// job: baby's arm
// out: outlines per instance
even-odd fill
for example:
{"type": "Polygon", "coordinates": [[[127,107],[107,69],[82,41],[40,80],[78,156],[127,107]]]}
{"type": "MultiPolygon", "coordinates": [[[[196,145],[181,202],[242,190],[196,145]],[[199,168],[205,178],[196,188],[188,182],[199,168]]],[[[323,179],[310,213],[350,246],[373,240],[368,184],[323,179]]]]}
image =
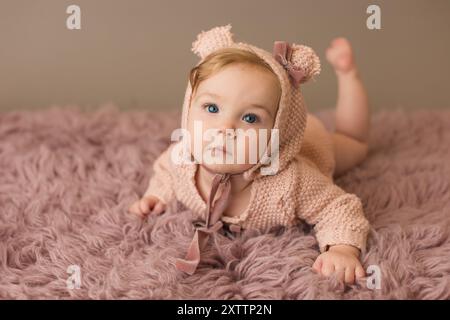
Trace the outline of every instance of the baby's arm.
{"type": "Polygon", "coordinates": [[[174,198],[174,194],[172,180],[172,173],[173,169],[171,157],[171,153],[174,146],[174,144],[172,144],[156,159],[153,165],[153,175],[149,181],[149,184],[144,196],[152,195],[157,197],[166,204],[170,202],[174,198]]]}
{"type": "Polygon", "coordinates": [[[168,203],[175,197],[172,185],[171,166],[171,159],[170,157],[173,146],[172,144],[156,159],[153,165],[153,174],[149,181],[147,189],[142,198],[131,205],[129,211],[139,215],[144,216],[151,212],[157,214],[164,212],[168,203]]]}
{"type": "Polygon", "coordinates": [[[366,240],[370,225],[364,215],[361,200],[354,194],[346,192],[318,170],[306,159],[300,157],[296,196],[296,208],[298,217],[313,225],[315,230],[321,253],[312,267],[322,274],[328,276],[337,271],[340,278],[350,283],[354,281],[354,276],[363,277],[365,273],[359,261],[360,250],[365,250],[366,240]]]}

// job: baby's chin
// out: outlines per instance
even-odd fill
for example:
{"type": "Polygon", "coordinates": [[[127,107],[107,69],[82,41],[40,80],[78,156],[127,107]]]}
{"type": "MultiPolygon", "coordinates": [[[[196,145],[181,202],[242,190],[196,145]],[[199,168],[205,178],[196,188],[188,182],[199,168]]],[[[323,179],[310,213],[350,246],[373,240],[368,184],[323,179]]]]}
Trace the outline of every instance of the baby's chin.
{"type": "Polygon", "coordinates": [[[204,167],[210,171],[217,174],[226,174],[224,173],[232,174],[243,173],[255,165],[253,164],[212,164],[202,163],[201,166],[204,167]]]}

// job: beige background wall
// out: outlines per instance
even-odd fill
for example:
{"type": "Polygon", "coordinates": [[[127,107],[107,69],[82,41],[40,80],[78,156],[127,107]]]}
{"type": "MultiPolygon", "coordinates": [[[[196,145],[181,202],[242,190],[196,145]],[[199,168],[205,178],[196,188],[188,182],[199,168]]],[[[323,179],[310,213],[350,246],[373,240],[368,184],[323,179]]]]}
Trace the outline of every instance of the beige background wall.
{"type": "Polygon", "coordinates": [[[400,0],[378,1],[350,0],[299,0],[295,1],[227,0],[176,1],[172,0],[69,0],[0,0],[0,110],[45,108],[51,105],[77,104],[87,108],[93,108],[104,102],[112,101],[122,108],[151,108],[156,110],[180,108],[189,70],[198,60],[190,50],[192,42],[200,31],[219,25],[232,24],[236,40],[247,41],[271,51],[273,40],[284,40],[308,45],[314,48],[322,60],[323,70],[317,81],[306,85],[304,91],[310,110],[333,108],[336,94],[336,79],[324,56],[324,50],[334,36],[347,36],[353,43],[363,78],[367,86],[373,108],[450,108],[450,0],[400,0]],[[371,4],[380,4],[382,12],[382,30],[369,31],[366,26],[366,8],[371,4]],[[81,7],[82,29],[72,31],[66,29],[66,7],[74,3],[81,7]]]}

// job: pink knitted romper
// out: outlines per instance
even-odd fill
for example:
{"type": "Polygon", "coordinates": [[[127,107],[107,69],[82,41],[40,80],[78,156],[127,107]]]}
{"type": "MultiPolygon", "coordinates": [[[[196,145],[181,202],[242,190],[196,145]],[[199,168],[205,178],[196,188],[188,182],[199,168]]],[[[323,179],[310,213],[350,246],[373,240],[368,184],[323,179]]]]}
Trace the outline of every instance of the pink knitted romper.
{"type": "MultiPolygon", "coordinates": [[[[196,225],[195,234],[184,259],[177,259],[176,268],[190,274],[194,273],[200,261],[201,251],[207,242],[209,234],[216,232],[226,225],[233,231],[256,228],[266,230],[275,225],[294,226],[301,219],[314,226],[315,233],[321,253],[325,251],[332,245],[343,244],[352,245],[364,251],[369,228],[369,224],[364,215],[361,200],[354,194],[348,193],[333,183],[334,161],[333,145],[329,134],[321,122],[307,112],[299,84],[307,81],[320,72],[320,61],[312,49],[306,46],[294,44],[290,45],[285,42],[275,42],[272,53],[242,42],[234,43],[231,31],[231,25],[211,29],[198,35],[192,49],[201,58],[199,65],[207,55],[222,48],[237,48],[253,52],[267,62],[279,79],[282,88],[281,97],[273,129],[279,129],[279,160],[277,173],[272,175],[263,174],[261,170],[265,165],[262,160],[247,171],[242,173],[245,179],[252,180],[250,202],[246,210],[236,217],[221,216],[227,204],[230,186],[229,175],[215,175],[209,199],[206,204],[196,188],[195,178],[199,163],[186,163],[176,164],[171,161],[171,153],[180,150],[181,141],[171,144],[153,164],[153,174],[145,195],[154,195],[166,203],[175,199],[194,212],[202,223],[196,225]]],[[[192,89],[188,81],[182,112],[181,128],[186,129],[192,89]]]]}

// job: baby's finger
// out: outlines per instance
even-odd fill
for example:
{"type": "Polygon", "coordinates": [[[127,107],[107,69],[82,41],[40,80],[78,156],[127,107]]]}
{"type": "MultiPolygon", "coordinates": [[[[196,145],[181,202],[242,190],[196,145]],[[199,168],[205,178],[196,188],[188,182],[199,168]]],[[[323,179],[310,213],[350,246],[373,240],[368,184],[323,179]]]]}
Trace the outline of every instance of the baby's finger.
{"type": "Polygon", "coordinates": [[[329,276],[335,271],[335,267],[333,263],[327,262],[323,262],[322,268],[321,271],[323,275],[328,277],[329,276]]]}
{"type": "Polygon", "coordinates": [[[165,204],[160,201],[160,202],[157,203],[152,211],[152,214],[154,214],[158,215],[165,211],[165,204]]]}
{"type": "Polygon", "coordinates": [[[366,275],[364,270],[362,266],[360,265],[358,266],[357,266],[355,270],[355,274],[357,279],[365,277],[365,275],[366,275]]]}
{"type": "Polygon", "coordinates": [[[345,270],[345,282],[348,283],[353,284],[355,279],[355,268],[353,267],[347,267],[345,270]]]}
{"type": "Polygon", "coordinates": [[[134,202],[129,208],[128,211],[131,213],[136,214],[140,214],[139,203],[139,201],[134,202]]]}
{"type": "Polygon", "coordinates": [[[142,213],[144,214],[148,214],[150,211],[150,206],[149,202],[144,199],[141,199],[139,203],[139,207],[142,213]]]}
{"type": "Polygon", "coordinates": [[[136,216],[137,216],[142,219],[143,218],[145,218],[146,214],[143,213],[140,208],[140,204],[139,201],[136,201],[129,210],[129,212],[130,212],[136,216]]]}
{"type": "Polygon", "coordinates": [[[345,280],[345,267],[337,266],[339,267],[335,267],[335,271],[336,277],[339,281],[344,282],[345,280]]]}
{"type": "Polygon", "coordinates": [[[321,272],[322,264],[322,258],[319,256],[315,261],[312,267],[314,271],[318,272],[319,273],[321,272]]]}

